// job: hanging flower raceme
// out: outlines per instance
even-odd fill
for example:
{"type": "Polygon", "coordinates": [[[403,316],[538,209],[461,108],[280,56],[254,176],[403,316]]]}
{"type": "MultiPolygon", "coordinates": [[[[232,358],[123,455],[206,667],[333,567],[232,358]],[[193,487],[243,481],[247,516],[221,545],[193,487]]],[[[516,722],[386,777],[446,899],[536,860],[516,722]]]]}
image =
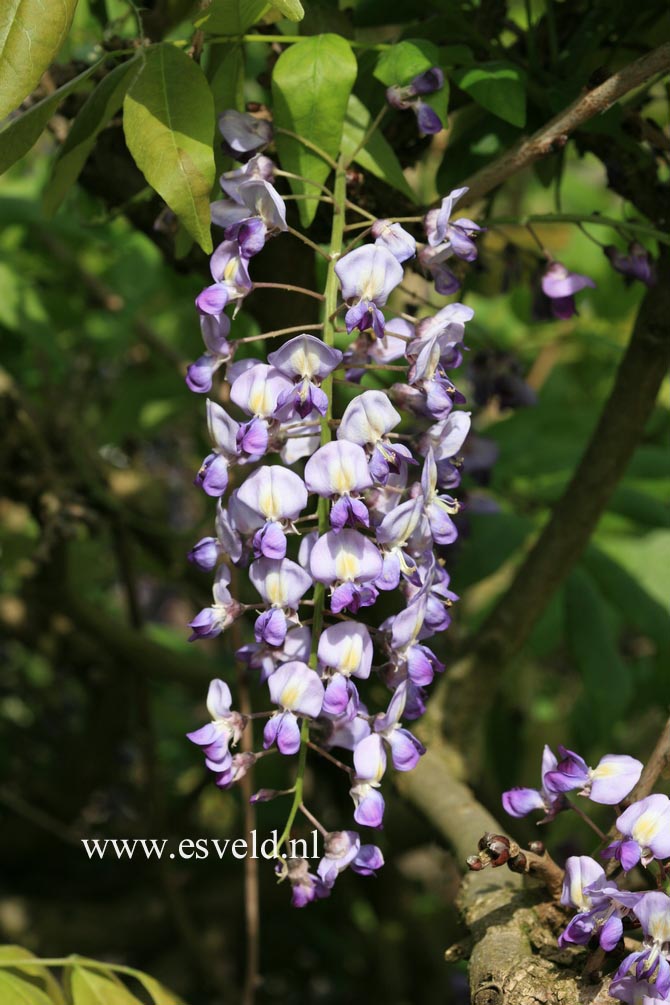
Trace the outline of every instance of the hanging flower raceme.
{"type": "MultiPolygon", "coordinates": [[[[228,684],[213,681],[208,702],[211,722],[188,737],[201,748],[220,788],[230,787],[262,758],[278,751],[286,759],[299,755],[291,822],[299,812],[316,822],[301,800],[307,745],[344,771],[354,819],[361,827],[381,828],[384,814],[383,779],[387,770],[412,771],[425,749],[405,724],[423,714],[434,675],[445,668],[426,642],[449,625],[455,600],[440,550],[456,540],[458,504],[449,493],[460,478],[459,453],[471,423],[449,374],[462,363],[465,326],[473,311],[458,303],[414,323],[386,307],[417,250],[416,238],[394,219],[377,220],[371,228],[372,240],[342,255],[341,246],[332,247],[323,322],[312,335],[294,328],[264,356],[238,353],[234,316],[254,286],[250,273],[257,251],[287,231],[286,206],[276,188],[274,163],[261,151],[272,139],[269,123],[236,113],[223,115],[220,126],[229,149],[242,164],[220,178],[224,197],[213,204],[212,219],[225,233],[210,262],[213,283],[196,298],[206,353],[188,370],[187,383],[196,392],[208,391],[207,416],[212,448],[197,474],[196,483],[217,502],[215,532],[198,540],[188,557],[198,568],[215,573],[213,601],[191,621],[192,639],[217,637],[246,612],[253,614],[253,630],[235,655],[266,693],[262,749],[234,751],[247,722],[232,710],[228,684]],[[367,693],[371,679],[387,689],[389,699],[371,708],[367,693]],[[349,387],[341,409],[332,392],[343,376],[349,387]],[[390,389],[384,377],[387,368],[407,374],[390,389]],[[213,388],[221,376],[226,383],[221,405],[213,388]],[[344,328],[334,346],[339,311],[344,311],[344,328]],[[384,386],[361,386],[368,374],[384,386]],[[339,281],[340,304],[332,292],[339,281]]],[[[291,885],[293,905],[302,907],[328,895],[342,870],[371,875],[384,864],[380,850],[352,830],[328,832],[318,824],[324,839],[323,855],[316,867],[288,847],[290,829],[281,838],[277,873],[291,885]]],[[[470,259],[474,223],[449,220],[449,206],[434,223],[441,244],[470,259]]],[[[441,84],[439,72],[430,71],[413,80],[404,98],[414,104],[441,84]]],[[[254,799],[259,802],[282,795],[263,788],[254,799]]]]}

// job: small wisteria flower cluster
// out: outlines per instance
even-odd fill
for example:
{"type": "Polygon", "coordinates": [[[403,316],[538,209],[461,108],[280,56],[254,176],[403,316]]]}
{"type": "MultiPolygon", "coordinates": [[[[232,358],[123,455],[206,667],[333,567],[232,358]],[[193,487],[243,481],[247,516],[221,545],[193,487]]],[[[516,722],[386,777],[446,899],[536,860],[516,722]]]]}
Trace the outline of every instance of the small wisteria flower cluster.
{"type": "MultiPolygon", "coordinates": [[[[268,240],[288,231],[285,203],[273,183],[282,173],[262,151],[271,139],[271,124],[228,111],[220,122],[226,146],[243,165],[221,177],[224,198],[212,205],[212,222],[223,230],[223,239],[211,257],[212,283],[195,298],[206,352],[188,369],[187,385],[198,394],[211,392],[216,371],[226,376],[226,407],[212,399],[206,405],[212,448],[196,476],[196,484],[217,502],[215,534],[199,541],[188,556],[199,568],[215,573],[212,603],[191,620],[192,640],[217,637],[248,611],[253,613],[253,640],[239,647],[236,655],[267,689],[269,710],[252,713],[265,719],[262,751],[233,753],[248,720],[233,708],[230,687],[221,679],[211,683],[207,704],[211,721],[188,736],[200,747],[219,787],[228,788],[271,751],[298,758],[292,805],[278,848],[287,847],[296,813],[301,812],[324,836],[324,855],[313,873],[306,860],[278,855],[277,876],[291,881],[293,905],[300,906],[327,895],[345,868],[370,876],[384,863],[381,850],[354,830],[327,831],[303,803],[303,784],[308,748],[345,774],[357,826],[381,829],[385,807],[381,786],[389,761],[398,772],[413,769],[425,750],[405,724],[422,716],[433,678],[445,669],[428,642],[449,626],[455,600],[440,550],[456,540],[459,505],[451,493],[460,483],[460,452],[470,426],[470,413],[453,407],[465,402],[448,375],[463,359],[465,328],[474,311],[456,302],[417,322],[389,310],[386,302],[403,281],[404,264],[417,255],[417,240],[396,221],[367,219],[349,248],[344,248],[346,171],[336,171],[332,235],[324,293],[300,291],[321,301],[323,323],[271,334],[292,334],[264,358],[235,358],[240,342],[231,339],[231,325],[249,293],[261,286],[250,279],[250,262],[268,240]],[[362,690],[375,677],[389,693],[387,708],[371,709],[362,690]],[[241,602],[237,569],[244,569],[258,597],[252,605],[241,602]],[[383,390],[362,385],[369,373],[403,377],[383,390]],[[373,619],[374,607],[383,598],[388,617],[373,619]],[[343,404],[341,416],[334,415],[333,383],[343,404]]],[[[477,224],[448,218],[461,188],[424,222],[433,258],[455,254],[472,261],[477,224]]],[[[260,802],[279,794],[261,789],[253,799],[260,802]]],[[[428,266],[437,276],[444,267],[436,259],[428,266]]]]}
{"type": "MultiPolygon", "coordinates": [[[[548,746],[543,749],[540,789],[514,788],[502,794],[503,807],[513,817],[522,817],[535,810],[543,811],[539,823],[547,823],[559,813],[573,809],[589,822],[588,815],[567,796],[570,792],[599,804],[617,807],[617,817],[609,838],[590,821],[601,841],[600,857],[611,862],[607,872],[595,858],[584,855],[567,858],[560,903],[577,911],[558,939],[560,946],[597,944],[606,954],[618,949],[626,933],[640,928],[642,938],[639,948],[624,954],[610,979],[609,995],[629,1005],[649,1005],[670,1000],[670,897],[667,892],[670,875],[670,800],[666,794],[654,793],[624,805],[640,779],[644,765],[631,756],[607,754],[595,767],[589,767],[579,754],[559,746],[557,757],[548,746]],[[616,873],[628,874],[639,865],[644,869],[646,889],[627,890],[620,886],[616,873]]],[[[481,869],[481,861],[474,855],[470,868],[481,869]]],[[[509,854],[509,839],[500,838],[505,852],[509,854]]],[[[497,848],[489,849],[486,854],[496,859],[497,848]]]]}

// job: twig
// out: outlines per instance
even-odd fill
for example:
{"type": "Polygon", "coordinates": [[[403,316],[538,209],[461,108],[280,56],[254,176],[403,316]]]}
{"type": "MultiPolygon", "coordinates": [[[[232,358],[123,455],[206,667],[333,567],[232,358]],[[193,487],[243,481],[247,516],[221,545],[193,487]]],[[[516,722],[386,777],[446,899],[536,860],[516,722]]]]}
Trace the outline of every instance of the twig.
{"type": "Polygon", "coordinates": [[[459,208],[473,203],[505,181],[514,174],[541,158],[562,149],[571,134],[592,117],[604,112],[625,94],[658,74],[670,70],[670,43],[665,43],[611,76],[599,86],[582,94],[568,107],[530,137],[522,140],[513,148],[466,180],[465,185],[470,189],[460,201],[459,208]]]}

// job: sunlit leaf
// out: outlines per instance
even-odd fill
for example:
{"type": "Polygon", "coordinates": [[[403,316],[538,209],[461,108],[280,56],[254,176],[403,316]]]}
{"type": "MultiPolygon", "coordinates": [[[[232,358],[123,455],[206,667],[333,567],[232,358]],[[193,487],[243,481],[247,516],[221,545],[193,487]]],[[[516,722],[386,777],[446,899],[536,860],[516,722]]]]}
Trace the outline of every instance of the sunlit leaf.
{"type": "Polygon", "coordinates": [[[94,970],[75,965],[69,973],[70,991],[73,1001],[73,1005],[140,1005],[139,1000],[113,976],[94,970]]]}
{"type": "Polygon", "coordinates": [[[63,0],[45,5],[44,0],[4,0],[0,7],[0,120],[19,106],[23,99],[31,93],[59,51],[68,33],[78,0],[63,0]]]}
{"type": "Polygon", "coordinates": [[[163,44],[148,50],[143,68],[124,99],[124,130],[128,147],[136,163],[150,184],[179,218],[191,235],[206,252],[211,251],[209,196],[214,182],[215,168],[213,150],[214,122],[214,105],[211,91],[200,67],[184,53],[172,45],[163,44]]]}
{"type": "MultiPolygon", "coordinates": [[[[274,126],[292,131],[312,143],[334,159],[339,153],[348,101],[357,71],[357,63],[350,46],[346,40],[334,34],[324,34],[307,38],[285,50],[273,70],[274,126]]],[[[331,169],[327,161],[298,140],[278,133],[276,139],[283,168],[320,183],[324,183],[331,169]]],[[[305,227],[312,223],[318,204],[314,186],[291,180],[294,193],[308,196],[299,202],[301,221],[305,227]]]]}
{"type": "Polygon", "coordinates": [[[53,1005],[54,999],[49,997],[45,992],[28,980],[13,972],[0,968],[0,1001],[13,1005],[53,1005]]]}
{"type": "MultiPolygon", "coordinates": [[[[20,960],[19,966],[13,965],[11,971],[20,971],[35,986],[44,993],[53,1005],[65,1005],[65,998],[58,982],[48,968],[39,964],[31,965],[31,961],[36,959],[35,955],[25,948],[14,945],[2,945],[0,949],[0,967],[6,967],[8,963],[14,964],[20,960]]],[[[0,969],[0,973],[8,972],[0,969]]]]}

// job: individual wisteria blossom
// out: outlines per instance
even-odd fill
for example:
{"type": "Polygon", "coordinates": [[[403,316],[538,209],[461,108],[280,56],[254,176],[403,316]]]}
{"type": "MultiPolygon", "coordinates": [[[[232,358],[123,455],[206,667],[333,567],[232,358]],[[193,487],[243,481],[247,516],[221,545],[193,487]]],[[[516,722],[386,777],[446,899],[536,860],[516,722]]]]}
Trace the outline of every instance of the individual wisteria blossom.
{"type": "Polygon", "coordinates": [[[573,944],[586,945],[595,934],[603,950],[610,951],[617,945],[623,934],[623,917],[629,913],[631,905],[626,906],[621,901],[618,888],[608,880],[602,867],[589,856],[571,856],[566,862],[561,904],[577,908],[578,912],[559,937],[559,945],[573,944]]]}
{"type": "Polygon", "coordinates": [[[627,872],[640,862],[646,866],[655,859],[661,860],[670,858],[670,799],[664,794],[653,794],[632,804],[617,818],[616,825],[623,837],[611,843],[603,852],[604,857],[617,859],[627,872]]]}
{"type": "Polygon", "coordinates": [[[370,390],[364,392],[354,399],[346,408],[337,432],[337,439],[346,441],[366,447],[369,453],[369,470],[374,481],[384,484],[391,472],[398,472],[403,464],[413,461],[411,451],[404,444],[392,442],[387,435],[398,425],[402,418],[384,393],[370,390]]]}
{"type": "Polygon", "coordinates": [[[359,741],[354,750],[354,763],[355,773],[350,791],[355,806],[354,819],[358,824],[379,829],[382,825],[385,807],[385,802],[380,789],[381,780],[386,770],[387,760],[382,738],[377,733],[372,733],[359,741]]]}
{"type": "Polygon", "coordinates": [[[435,134],[443,128],[443,123],[435,111],[426,102],[422,101],[422,97],[436,92],[444,86],[444,75],[440,67],[432,67],[418,75],[406,86],[392,85],[386,91],[387,102],[394,108],[401,110],[411,109],[415,113],[420,132],[426,134],[435,134]]]}
{"type": "Polygon", "coordinates": [[[636,901],[631,909],[640,922],[643,934],[643,941],[641,949],[627,955],[621,963],[614,977],[614,982],[622,980],[633,970],[636,980],[648,982],[661,999],[667,999],[670,989],[670,897],[660,891],[647,892],[641,896],[634,894],[628,895],[636,901]]]}
{"type": "Polygon", "coordinates": [[[319,339],[305,333],[292,339],[277,350],[268,355],[268,361],[278,371],[293,382],[293,388],[282,391],[277,401],[277,409],[288,410],[289,417],[293,411],[302,418],[309,416],[314,409],[322,415],[326,414],[328,399],[320,386],[322,382],[342,361],[343,355],[339,350],[327,346],[319,339]]]}
{"type": "Polygon", "coordinates": [[[353,831],[339,831],[329,833],[326,837],[324,843],[324,854],[317,868],[317,873],[327,888],[331,889],[340,873],[349,867],[354,871],[366,875],[370,875],[383,865],[384,860],[380,849],[373,845],[362,845],[359,834],[353,831]]]}
{"type": "Polygon", "coordinates": [[[228,777],[233,771],[233,756],[230,752],[229,747],[238,743],[246,726],[246,719],[238,712],[232,711],[232,696],[228,685],[220,679],[215,679],[210,683],[207,699],[207,710],[211,717],[211,722],[194,731],[187,734],[188,739],[201,748],[205,756],[207,768],[217,775],[217,783],[223,778],[224,788],[228,783],[228,777]]]}
{"type": "Polygon", "coordinates": [[[287,635],[289,620],[296,621],[296,612],[302,597],[312,584],[311,578],[300,565],[286,558],[280,560],[265,558],[259,558],[250,566],[249,573],[250,580],[269,608],[257,618],[254,631],[256,642],[265,642],[272,645],[281,645],[287,635]]]}
{"type": "Polygon", "coordinates": [[[205,638],[213,638],[219,635],[232,624],[234,620],[242,614],[244,609],[242,605],[232,597],[228,588],[231,581],[231,575],[228,566],[222,564],[217,572],[213,587],[213,605],[204,609],[188,624],[192,631],[189,641],[205,638]]]}
{"type": "MultiPolygon", "coordinates": [[[[253,282],[255,257],[269,240],[280,239],[287,229],[286,205],[272,182],[282,174],[262,151],[273,136],[269,122],[233,111],[219,121],[228,150],[241,165],[221,176],[222,197],[212,205],[212,220],[224,233],[210,260],[211,282],[195,299],[205,351],[189,368],[185,380],[192,391],[211,394],[206,407],[211,446],[195,481],[216,503],[215,529],[197,540],[187,557],[200,569],[214,574],[213,599],[191,622],[191,639],[212,638],[226,631],[236,618],[249,614],[254,630],[234,645],[243,670],[267,696],[252,717],[265,717],[262,750],[232,751],[247,721],[233,710],[228,685],[216,680],[210,689],[210,723],[188,736],[202,751],[220,789],[231,787],[271,752],[299,759],[292,789],[260,788],[252,798],[258,803],[291,794],[293,803],[277,860],[277,876],[290,884],[292,903],[300,908],[329,895],[338,875],[346,869],[370,877],[384,864],[380,849],[343,823],[340,830],[327,831],[302,801],[306,758],[318,753],[346,776],[352,802],[350,813],[359,827],[382,828],[385,804],[382,789],[386,770],[411,771],[424,755],[424,746],[408,727],[424,713],[434,675],[445,669],[430,640],[448,627],[456,600],[444,562],[444,547],[455,539],[457,503],[450,493],[459,485],[463,445],[471,417],[458,408],[465,400],[450,378],[466,354],[465,329],[473,314],[466,304],[452,304],[415,323],[385,308],[417,252],[417,239],[394,218],[379,219],[353,239],[354,251],[333,247],[321,325],[308,335],[297,322],[261,356],[262,334],[252,357],[236,337],[237,315],[251,290],[278,285],[253,282]],[[324,835],[323,855],[316,868],[287,845],[293,821],[300,812],[324,835]],[[384,615],[376,616],[375,605],[384,592],[384,615]],[[383,382],[374,389],[359,386],[369,378],[383,382]],[[389,388],[385,370],[392,369],[396,382],[389,388]],[[240,572],[232,588],[233,566],[240,572]]],[[[444,204],[434,220],[438,242],[428,246],[436,256],[474,258],[477,225],[465,219],[452,221],[444,204]]],[[[437,67],[417,76],[403,94],[429,132],[433,113],[423,98],[443,85],[443,74],[437,67]]]]}
{"type": "Polygon", "coordinates": [[[205,314],[200,314],[200,321],[201,331],[206,352],[187,368],[186,383],[190,390],[196,393],[207,393],[212,389],[213,377],[217,370],[231,358],[231,350],[228,338],[230,330],[230,320],[224,312],[217,315],[205,314]]]}
{"type": "Polygon", "coordinates": [[[560,262],[553,261],[547,267],[542,277],[541,286],[543,294],[549,298],[551,311],[554,316],[559,319],[568,319],[578,312],[573,295],[587,287],[595,288],[595,283],[590,277],[570,271],[560,262]]]}
{"type": "Polygon", "coordinates": [[[379,551],[372,541],[356,530],[345,529],[339,532],[330,531],[318,539],[311,552],[309,561],[310,571],[313,579],[331,588],[330,606],[334,614],[346,609],[355,614],[361,607],[368,607],[375,603],[378,593],[373,584],[382,572],[382,559],[379,551]]]}
{"type": "Polygon", "coordinates": [[[633,241],[629,245],[627,254],[619,250],[613,245],[609,245],[604,248],[604,252],[614,269],[625,277],[627,282],[638,280],[648,287],[655,285],[657,280],[656,267],[647,250],[639,242],[633,241]]]}
{"type": "Polygon", "coordinates": [[[347,526],[369,526],[369,512],[365,503],[360,497],[373,483],[364,449],[358,444],[344,440],[337,440],[326,444],[314,453],[305,466],[305,484],[310,491],[324,498],[333,500],[330,515],[331,526],[337,530],[347,526]]]}
{"type": "Polygon", "coordinates": [[[483,228],[470,219],[463,217],[451,222],[451,216],[454,205],[466,194],[469,189],[464,187],[452,190],[442,201],[440,207],[429,211],[424,220],[424,225],[429,247],[433,249],[439,248],[445,251],[447,245],[452,255],[467,261],[472,261],[477,258],[478,250],[474,238],[479,234],[483,232],[483,228]]]}
{"type": "Polygon", "coordinates": [[[380,308],[385,305],[391,293],[403,279],[403,269],[396,257],[384,245],[362,245],[337,261],[335,271],[341,285],[343,299],[349,308],[345,316],[345,325],[350,334],[355,328],[364,331],[371,328],[377,338],[383,338],[385,329],[385,318],[380,308]]]}
{"type": "Polygon", "coordinates": [[[607,805],[615,805],[623,800],[632,790],[639,780],[643,767],[640,761],[627,755],[605,755],[595,768],[589,768],[581,756],[559,745],[559,754],[560,758],[555,767],[544,776],[544,781],[553,791],[564,792],[579,790],[578,794],[588,797],[591,801],[607,805]]]}
{"type": "Polygon", "coordinates": [[[271,700],[280,708],[267,722],[264,731],[264,745],[266,749],[275,743],[282,754],[289,755],[296,753],[300,746],[300,729],[298,723],[298,716],[315,717],[319,715],[323,703],[324,693],[323,685],[317,673],[301,661],[293,661],[284,664],[270,677],[268,683],[271,700]]]}
{"type": "Polygon", "coordinates": [[[307,504],[307,491],[302,480],[297,474],[278,465],[258,467],[235,492],[235,521],[238,527],[243,518],[249,531],[254,533],[252,545],[256,557],[264,556],[273,559],[283,559],[286,554],[286,529],[292,529],[292,521],[296,520],[307,504]]]}
{"type": "Polygon", "coordinates": [[[567,808],[568,804],[563,792],[553,788],[549,779],[550,773],[554,771],[558,763],[556,756],[546,744],[543,750],[541,769],[541,786],[539,790],[522,787],[516,787],[502,793],[502,803],[506,812],[513,817],[523,817],[534,810],[539,809],[544,811],[544,819],[540,822],[545,823],[554,818],[558,812],[567,808]]]}
{"type": "Polygon", "coordinates": [[[375,240],[375,245],[385,247],[401,264],[416,255],[416,239],[410,234],[398,223],[394,223],[387,219],[379,219],[372,224],[371,233],[375,240]]]}
{"type": "Polygon", "coordinates": [[[269,121],[231,109],[225,111],[219,116],[218,125],[223,138],[222,147],[226,154],[239,161],[245,161],[263,149],[272,141],[273,135],[272,125],[269,121]]]}
{"type": "Polygon", "coordinates": [[[654,1005],[667,1001],[667,997],[660,995],[657,987],[646,980],[638,980],[632,973],[621,978],[613,980],[609,987],[609,996],[630,1005],[654,1005]]]}

